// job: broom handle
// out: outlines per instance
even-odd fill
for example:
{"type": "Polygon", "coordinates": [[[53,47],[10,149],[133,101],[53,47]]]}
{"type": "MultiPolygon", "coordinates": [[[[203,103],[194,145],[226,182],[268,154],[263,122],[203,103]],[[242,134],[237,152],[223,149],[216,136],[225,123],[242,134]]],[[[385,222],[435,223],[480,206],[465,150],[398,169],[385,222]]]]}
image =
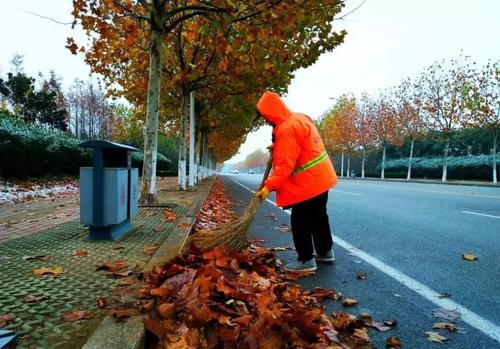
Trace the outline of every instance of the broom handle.
{"type": "Polygon", "coordinates": [[[260,186],[258,190],[260,191],[264,186],[265,182],[269,175],[272,167],[272,152],[270,149],[270,155],[267,164],[262,181],[260,186]]]}

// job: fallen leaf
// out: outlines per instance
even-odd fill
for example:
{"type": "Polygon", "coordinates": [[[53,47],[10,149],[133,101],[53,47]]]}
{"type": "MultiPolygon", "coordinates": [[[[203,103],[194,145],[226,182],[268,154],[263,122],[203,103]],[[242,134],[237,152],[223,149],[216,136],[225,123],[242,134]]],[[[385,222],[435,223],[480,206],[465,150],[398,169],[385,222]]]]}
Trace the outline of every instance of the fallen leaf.
{"type": "Polygon", "coordinates": [[[156,214],[155,211],[151,210],[147,210],[144,214],[146,217],[150,217],[155,215],[156,214]]]}
{"type": "Polygon", "coordinates": [[[450,321],[454,321],[460,318],[461,314],[458,312],[454,310],[450,310],[442,308],[438,308],[433,311],[433,315],[436,317],[442,318],[446,319],[450,321]]]}
{"type": "Polygon", "coordinates": [[[63,320],[67,322],[72,322],[86,319],[90,319],[94,317],[93,316],[89,311],[77,310],[76,310],[71,312],[63,314],[63,320]]]}
{"type": "Polygon", "coordinates": [[[130,286],[134,284],[135,282],[134,280],[130,279],[122,279],[124,280],[119,280],[121,281],[117,284],[120,286],[130,286]]]}
{"type": "Polygon", "coordinates": [[[37,296],[29,295],[25,297],[24,297],[22,301],[26,303],[34,303],[39,302],[43,300],[48,299],[48,296],[37,296]]]}
{"type": "Polygon", "coordinates": [[[141,312],[149,312],[153,310],[154,308],[155,302],[153,301],[143,301],[138,304],[141,312]]]}
{"type": "Polygon", "coordinates": [[[4,327],[6,325],[16,319],[16,318],[15,314],[9,313],[10,314],[0,315],[0,328],[4,327]]]}
{"type": "Polygon", "coordinates": [[[274,213],[269,213],[264,216],[268,219],[276,222],[278,220],[275,215],[274,213]]]}
{"type": "Polygon", "coordinates": [[[444,344],[444,340],[445,341],[449,339],[445,337],[436,332],[430,331],[424,333],[427,334],[428,338],[426,338],[430,341],[444,344]]]}
{"type": "Polygon", "coordinates": [[[401,346],[401,342],[399,338],[394,336],[390,336],[386,341],[386,347],[391,348],[400,348],[401,346]]]}
{"type": "Polygon", "coordinates": [[[117,271],[124,268],[127,264],[127,261],[125,260],[121,260],[114,262],[110,262],[99,265],[96,267],[96,271],[100,270],[113,271],[117,271]]]}
{"type": "Polygon", "coordinates": [[[275,252],[282,251],[295,250],[295,247],[290,246],[288,247],[275,247],[270,249],[270,250],[275,252]]]}
{"type": "Polygon", "coordinates": [[[292,231],[292,228],[291,227],[286,225],[282,225],[281,227],[276,227],[273,229],[278,230],[284,233],[288,233],[292,231]]]}
{"type": "Polygon", "coordinates": [[[125,277],[129,276],[133,274],[133,271],[131,270],[127,270],[125,271],[121,271],[113,272],[111,275],[112,277],[117,278],[125,277]]]}
{"type": "Polygon", "coordinates": [[[355,341],[358,345],[365,344],[369,341],[368,333],[366,328],[360,328],[362,329],[355,328],[352,336],[355,341]]]}
{"type": "Polygon", "coordinates": [[[120,242],[113,244],[112,247],[113,250],[118,250],[125,249],[125,247],[124,243],[120,242]]]}
{"type": "Polygon", "coordinates": [[[392,327],[396,327],[398,323],[397,320],[384,320],[383,323],[387,326],[392,327]]]}
{"type": "Polygon", "coordinates": [[[349,298],[347,298],[342,301],[342,305],[346,307],[355,306],[359,303],[357,300],[349,298]]]}
{"type": "Polygon", "coordinates": [[[167,209],[163,211],[164,215],[164,220],[168,222],[172,222],[177,220],[178,218],[175,211],[171,209],[167,209]]]}
{"type": "Polygon", "coordinates": [[[360,280],[365,280],[367,278],[366,274],[362,272],[358,272],[356,275],[357,279],[360,280]]]}
{"type": "Polygon", "coordinates": [[[37,260],[42,261],[46,261],[50,260],[50,256],[44,255],[35,255],[31,256],[26,256],[22,257],[23,260],[30,261],[35,261],[37,260]]]}
{"type": "Polygon", "coordinates": [[[451,296],[451,294],[446,292],[442,293],[437,297],[442,298],[450,298],[451,296]]]}
{"type": "Polygon", "coordinates": [[[156,297],[165,297],[171,294],[172,292],[169,288],[165,287],[161,287],[159,288],[154,288],[150,290],[150,292],[151,296],[156,297]]]}
{"type": "Polygon", "coordinates": [[[146,255],[153,255],[156,251],[158,249],[158,245],[156,244],[148,244],[143,247],[143,253],[146,255]]]}
{"type": "Polygon", "coordinates": [[[169,332],[167,328],[161,323],[145,317],[144,322],[145,328],[150,332],[152,333],[160,339],[161,339],[165,338],[168,332],[169,332]]]}
{"type": "Polygon", "coordinates": [[[175,304],[173,303],[163,303],[159,305],[158,310],[159,315],[164,318],[171,318],[175,311],[175,304]]]}
{"type": "Polygon", "coordinates": [[[388,326],[383,322],[375,321],[371,321],[371,322],[368,326],[376,329],[382,332],[386,331],[392,328],[388,326]]]}
{"type": "Polygon", "coordinates": [[[87,256],[88,255],[88,251],[84,250],[78,250],[73,252],[72,257],[77,258],[83,258],[87,256]]]}
{"type": "Polygon", "coordinates": [[[32,270],[33,274],[36,276],[49,275],[58,276],[64,273],[64,272],[63,268],[59,267],[55,267],[51,268],[41,267],[43,268],[37,268],[32,270]]]}
{"type": "Polygon", "coordinates": [[[433,329],[446,329],[450,332],[453,332],[457,330],[457,328],[454,324],[450,323],[434,323],[433,325],[433,329]]]}
{"type": "Polygon", "coordinates": [[[98,297],[97,299],[97,303],[100,308],[103,308],[107,306],[108,305],[108,301],[104,298],[102,297],[98,297]]]}
{"type": "Polygon", "coordinates": [[[478,260],[478,257],[474,255],[470,254],[463,253],[462,257],[464,260],[473,261],[478,260]]]}
{"type": "Polygon", "coordinates": [[[140,313],[138,308],[118,308],[116,309],[112,309],[108,311],[107,315],[109,316],[113,316],[118,319],[124,318],[137,315],[140,313]]]}
{"type": "Polygon", "coordinates": [[[153,231],[156,232],[161,232],[165,230],[165,228],[163,227],[157,227],[153,228],[153,231]]]}

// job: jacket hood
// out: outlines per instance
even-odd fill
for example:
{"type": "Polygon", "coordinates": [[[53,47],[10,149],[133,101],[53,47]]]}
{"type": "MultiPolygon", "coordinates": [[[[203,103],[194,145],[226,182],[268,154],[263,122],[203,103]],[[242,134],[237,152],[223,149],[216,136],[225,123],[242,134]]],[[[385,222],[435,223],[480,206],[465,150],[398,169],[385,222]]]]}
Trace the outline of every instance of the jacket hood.
{"type": "Polygon", "coordinates": [[[259,100],[257,104],[257,108],[260,113],[267,121],[276,126],[288,118],[291,114],[291,112],[283,101],[278,94],[272,92],[266,91],[259,100]]]}

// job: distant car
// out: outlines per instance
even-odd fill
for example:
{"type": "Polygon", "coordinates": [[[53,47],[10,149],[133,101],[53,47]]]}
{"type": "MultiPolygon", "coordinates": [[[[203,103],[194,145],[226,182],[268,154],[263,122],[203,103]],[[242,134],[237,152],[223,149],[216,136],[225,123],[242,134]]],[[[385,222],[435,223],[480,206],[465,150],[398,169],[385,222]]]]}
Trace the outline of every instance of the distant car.
{"type": "Polygon", "coordinates": [[[232,170],[231,173],[234,174],[239,174],[239,170],[232,170]]]}
{"type": "Polygon", "coordinates": [[[251,170],[248,170],[248,174],[254,174],[255,173],[253,169],[249,169],[251,170]]]}

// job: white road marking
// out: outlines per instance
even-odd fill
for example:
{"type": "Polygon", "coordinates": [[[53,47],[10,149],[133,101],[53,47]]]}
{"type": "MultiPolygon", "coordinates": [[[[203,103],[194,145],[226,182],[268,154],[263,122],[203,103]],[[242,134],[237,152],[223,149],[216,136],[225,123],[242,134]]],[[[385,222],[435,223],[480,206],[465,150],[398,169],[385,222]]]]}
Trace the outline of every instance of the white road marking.
{"type": "Polygon", "coordinates": [[[334,189],[333,192],[339,193],[352,195],[359,196],[363,196],[363,194],[356,193],[344,191],[339,191],[341,190],[334,189]]]}
{"type": "MultiPolygon", "coordinates": [[[[480,331],[489,337],[500,343],[500,327],[488,320],[484,318],[458,303],[446,298],[440,298],[441,294],[437,292],[400,271],[390,266],[344,240],[334,235],[333,239],[336,244],[347,250],[350,254],[355,256],[376,268],[382,272],[405,286],[439,307],[457,311],[461,313],[461,319],[470,326],[480,331]]],[[[236,183],[255,194],[255,191],[232,179],[236,183]]],[[[266,198],[266,201],[276,206],[276,203],[266,198]]],[[[289,210],[284,212],[290,214],[289,210]]]]}
{"type": "Polygon", "coordinates": [[[475,212],[465,211],[461,211],[461,213],[473,215],[488,217],[493,218],[500,219],[500,216],[498,216],[486,214],[479,213],[475,212]]]}

